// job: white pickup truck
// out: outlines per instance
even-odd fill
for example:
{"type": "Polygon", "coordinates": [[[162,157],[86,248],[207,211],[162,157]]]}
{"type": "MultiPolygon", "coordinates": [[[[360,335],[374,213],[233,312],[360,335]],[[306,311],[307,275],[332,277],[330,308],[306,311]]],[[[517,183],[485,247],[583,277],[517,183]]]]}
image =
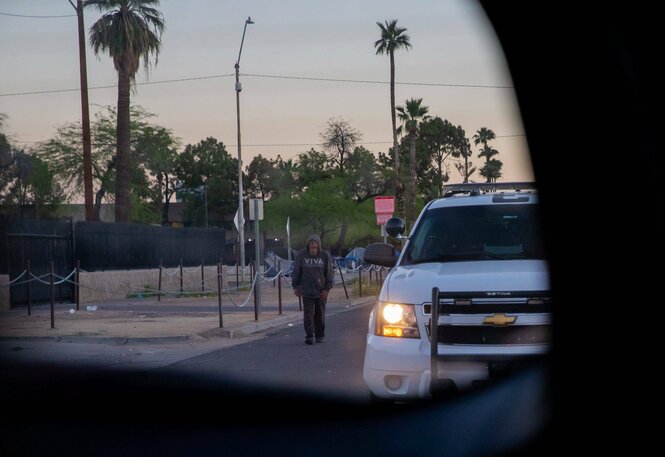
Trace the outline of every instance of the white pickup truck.
{"type": "Polygon", "coordinates": [[[551,300],[549,274],[541,237],[536,190],[534,183],[471,183],[444,186],[444,197],[430,202],[423,208],[408,237],[403,236],[405,227],[402,219],[392,218],[386,224],[386,231],[390,236],[407,240],[400,253],[391,244],[377,243],[367,246],[364,252],[364,262],[391,267],[382,287],[378,302],[370,315],[363,376],[374,400],[407,401],[430,398],[436,395],[473,388],[547,352],[551,342],[551,300]]]}

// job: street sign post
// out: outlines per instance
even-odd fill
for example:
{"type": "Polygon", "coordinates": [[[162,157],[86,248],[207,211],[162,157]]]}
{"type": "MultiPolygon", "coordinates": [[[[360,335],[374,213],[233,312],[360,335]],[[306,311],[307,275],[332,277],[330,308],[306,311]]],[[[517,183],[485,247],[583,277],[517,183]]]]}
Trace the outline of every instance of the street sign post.
{"type": "Polygon", "coordinates": [[[390,196],[379,196],[374,198],[374,202],[377,224],[381,226],[381,234],[384,238],[384,242],[386,242],[385,224],[387,220],[393,216],[394,210],[394,197],[390,196]]]}
{"type": "Polygon", "coordinates": [[[374,198],[375,213],[390,213],[390,214],[394,213],[394,196],[378,196],[374,198]]]}
{"type": "Polygon", "coordinates": [[[378,213],[376,214],[377,224],[380,225],[384,225],[387,221],[389,219],[392,217],[392,213],[378,213]]]}

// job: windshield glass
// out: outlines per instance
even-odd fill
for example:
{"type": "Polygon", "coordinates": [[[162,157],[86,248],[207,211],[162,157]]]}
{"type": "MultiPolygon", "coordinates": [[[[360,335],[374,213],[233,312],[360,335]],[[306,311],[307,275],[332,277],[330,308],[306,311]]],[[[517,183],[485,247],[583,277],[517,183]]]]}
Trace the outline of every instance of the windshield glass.
{"type": "Polygon", "coordinates": [[[495,260],[526,259],[545,259],[535,204],[499,205],[487,205],[441,208],[427,211],[416,229],[404,258],[403,264],[410,264],[439,261],[495,260]]]}

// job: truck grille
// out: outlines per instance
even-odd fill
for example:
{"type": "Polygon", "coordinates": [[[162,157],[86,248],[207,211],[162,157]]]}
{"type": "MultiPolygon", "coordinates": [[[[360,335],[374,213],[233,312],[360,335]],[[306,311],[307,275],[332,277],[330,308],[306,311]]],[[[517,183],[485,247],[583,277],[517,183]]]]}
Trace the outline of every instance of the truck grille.
{"type": "MultiPolygon", "coordinates": [[[[551,342],[551,325],[521,325],[514,326],[496,327],[484,325],[480,326],[462,325],[438,325],[438,342],[444,344],[473,344],[480,345],[484,344],[491,345],[547,344],[551,342]]],[[[427,327],[429,332],[429,324],[427,327]]]]}
{"type": "MultiPolygon", "coordinates": [[[[439,322],[437,329],[437,343],[455,345],[530,345],[551,343],[551,326],[549,319],[543,320],[538,315],[546,315],[552,312],[552,303],[550,291],[508,291],[438,292],[438,315],[444,318],[445,323],[439,322]],[[483,324],[483,318],[495,314],[530,316],[525,323],[521,320],[511,325],[491,325],[483,324]],[[479,322],[471,325],[469,320],[479,322]]],[[[431,303],[423,303],[423,314],[431,317],[432,307],[431,303]]],[[[429,337],[430,326],[428,321],[426,328],[429,337]]]]}

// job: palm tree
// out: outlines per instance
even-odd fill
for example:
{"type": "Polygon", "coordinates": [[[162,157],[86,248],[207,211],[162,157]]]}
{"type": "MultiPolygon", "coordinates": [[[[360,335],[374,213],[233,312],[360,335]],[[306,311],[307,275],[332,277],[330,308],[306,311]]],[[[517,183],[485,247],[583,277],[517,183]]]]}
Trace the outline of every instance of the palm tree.
{"type": "Polygon", "coordinates": [[[408,197],[407,214],[407,218],[410,222],[415,220],[416,156],[416,142],[421,122],[430,118],[427,114],[429,107],[422,105],[422,98],[416,99],[412,98],[405,101],[405,106],[400,106],[396,108],[400,120],[404,124],[398,129],[401,133],[402,129],[406,130],[410,143],[410,154],[409,159],[410,163],[408,197]]]}
{"type": "Polygon", "coordinates": [[[456,163],[455,166],[462,176],[464,184],[468,182],[470,177],[477,169],[469,159],[472,155],[472,152],[469,140],[466,138],[465,133],[461,126],[457,126],[457,136],[459,143],[459,155],[464,159],[464,163],[456,163]]]}
{"type": "Polygon", "coordinates": [[[491,159],[479,171],[482,176],[486,178],[486,182],[496,182],[497,178],[501,177],[502,175],[501,169],[503,164],[502,161],[495,159],[491,159]]]}
{"type": "MultiPolygon", "coordinates": [[[[490,160],[494,155],[499,154],[499,151],[488,145],[488,142],[496,138],[495,134],[492,130],[482,126],[473,137],[475,145],[484,144],[479,153],[479,157],[485,157],[485,164],[483,168],[484,170],[494,169],[497,165],[489,166],[490,160]]],[[[495,174],[490,172],[489,176],[482,173],[481,170],[481,175],[485,176],[487,180],[486,182],[492,182],[492,177],[496,182],[496,178],[495,174]]]]}
{"type": "Polygon", "coordinates": [[[397,20],[393,19],[382,24],[378,21],[377,24],[381,31],[381,38],[374,43],[377,55],[382,54],[388,54],[390,59],[390,104],[392,124],[393,141],[393,145],[395,160],[395,174],[396,178],[395,187],[395,194],[398,205],[398,212],[401,217],[404,217],[403,199],[403,187],[400,177],[400,156],[399,145],[397,139],[397,131],[395,107],[395,74],[394,53],[396,50],[403,49],[407,50],[412,47],[409,36],[405,34],[406,28],[397,27],[397,20]]]}
{"type": "Polygon", "coordinates": [[[85,7],[93,7],[105,14],[90,27],[90,43],[96,55],[108,51],[118,75],[117,132],[115,216],[115,222],[129,222],[131,212],[130,193],[130,90],[142,58],[146,72],[150,70],[150,56],[154,54],[156,64],[160,48],[160,41],[165,25],[162,13],[153,7],[159,5],[159,0],[90,0],[85,3],[85,7]]]}

